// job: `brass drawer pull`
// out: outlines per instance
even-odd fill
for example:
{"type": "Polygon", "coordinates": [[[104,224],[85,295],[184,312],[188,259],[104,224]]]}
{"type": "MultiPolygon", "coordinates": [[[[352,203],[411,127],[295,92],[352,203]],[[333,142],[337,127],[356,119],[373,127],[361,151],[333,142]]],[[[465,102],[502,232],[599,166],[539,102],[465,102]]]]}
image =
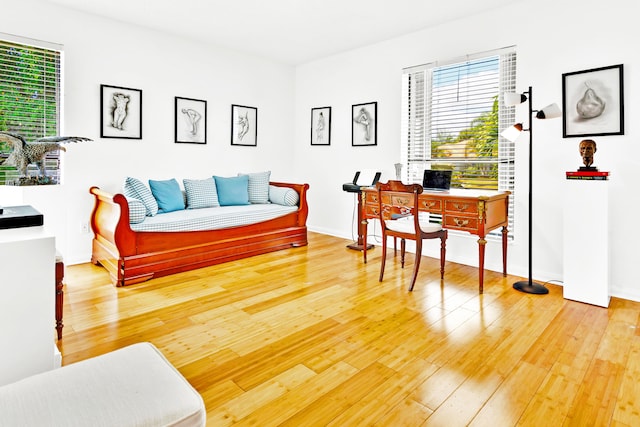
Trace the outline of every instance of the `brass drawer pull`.
{"type": "Polygon", "coordinates": [[[434,201],[424,201],[423,204],[425,208],[434,208],[436,206],[436,202],[434,201]]]}
{"type": "Polygon", "coordinates": [[[464,227],[468,225],[469,224],[469,220],[465,220],[458,218],[454,218],[454,222],[455,222],[457,226],[462,227],[464,227]]]}
{"type": "Polygon", "coordinates": [[[458,203],[454,203],[453,205],[456,210],[462,211],[466,210],[469,206],[469,204],[467,203],[460,204],[458,203]]]}

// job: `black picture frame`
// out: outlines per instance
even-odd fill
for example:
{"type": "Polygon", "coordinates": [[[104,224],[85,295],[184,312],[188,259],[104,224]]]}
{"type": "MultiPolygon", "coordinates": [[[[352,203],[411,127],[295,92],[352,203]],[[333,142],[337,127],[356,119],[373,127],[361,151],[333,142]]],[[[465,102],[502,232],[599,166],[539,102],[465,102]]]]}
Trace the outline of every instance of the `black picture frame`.
{"type": "Polygon", "coordinates": [[[238,146],[257,146],[257,117],[258,109],[254,107],[232,104],[231,109],[231,145],[238,146]]]}
{"type": "Polygon", "coordinates": [[[317,107],[311,109],[311,145],[327,146],[330,145],[331,139],[331,106],[327,107],[317,107]]]}
{"type": "Polygon", "coordinates": [[[373,146],[377,145],[377,102],[367,102],[369,103],[353,104],[352,107],[352,118],[351,122],[352,126],[352,146],[373,146]]]}
{"type": "Polygon", "coordinates": [[[182,143],[203,144],[207,144],[207,104],[206,100],[200,100],[191,98],[175,97],[175,143],[182,143]]]}
{"type": "Polygon", "coordinates": [[[100,84],[100,134],[101,138],[142,139],[142,90],[124,87],[100,84]]]}
{"type": "Polygon", "coordinates": [[[575,137],[615,135],[624,135],[623,64],[609,66],[562,74],[563,108],[563,138],[575,137]]]}

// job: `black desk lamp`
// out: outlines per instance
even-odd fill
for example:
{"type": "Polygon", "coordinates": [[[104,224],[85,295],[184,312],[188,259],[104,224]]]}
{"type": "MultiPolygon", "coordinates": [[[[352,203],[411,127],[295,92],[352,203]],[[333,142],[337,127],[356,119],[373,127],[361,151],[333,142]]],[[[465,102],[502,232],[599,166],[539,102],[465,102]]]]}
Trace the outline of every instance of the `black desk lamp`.
{"type": "Polygon", "coordinates": [[[541,284],[534,282],[532,278],[532,243],[533,233],[532,231],[533,223],[532,219],[533,215],[532,181],[533,182],[532,170],[533,162],[532,158],[533,124],[532,116],[535,111],[537,119],[547,119],[561,117],[561,111],[557,104],[551,104],[541,110],[533,110],[532,105],[532,88],[530,85],[529,89],[521,94],[513,93],[504,93],[504,102],[506,106],[513,106],[523,103],[528,100],[529,116],[529,129],[524,129],[522,123],[518,123],[502,132],[502,136],[510,141],[514,142],[522,131],[528,131],[529,137],[529,172],[528,221],[528,281],[519,281],[513,284],[513,288],[519,291],[534,294],[546,294],[550,291],[541,284]]]}

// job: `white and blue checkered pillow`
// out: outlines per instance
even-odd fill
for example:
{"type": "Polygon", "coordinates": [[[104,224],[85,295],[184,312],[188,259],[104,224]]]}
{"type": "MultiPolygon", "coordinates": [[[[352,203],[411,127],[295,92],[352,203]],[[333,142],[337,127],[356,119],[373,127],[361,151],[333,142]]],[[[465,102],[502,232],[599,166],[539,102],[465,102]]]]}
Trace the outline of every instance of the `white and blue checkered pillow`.
{"type": "Polygon", "coordinates": [[[271,185],[269,187],[269,198],[271,202],[277,204],[285,206],[296,206],[299,201],[299,195],[296,191],[291,188],[287,187],[279,187],[271,185]]]}
{"type": "Polygon", "coordinates": [[[218,198],[216,185],[213,178],[201,179],[203,180],[184,179],[183,183],[186,195],[187,209],[194,209],[212,207],[218,207],[220,206],[218,198]]]}
{"type": "Polygon", "coordinates": [[[253,204],[264,204],[269,203],[269,189],[270,171],[264,171],[266,172],[250,173],[247,174],[243,173],[239,173],[238,176],[246,175],[249,177],[248,190],[249,202],[253,204]]]}
{"type": "Polygon", "coordinates": [[[123,191],[126,198],[134,198],[142,201],[146,209],[146,216],[155,216],[158,212],[158,204],[151,191],[143,182],[135,178],[127,177],[125,180],[123,191]]]}
{"type": "Polygon", "coordinates": [[[130,224],[136,224],[140,223],[144,221],[146,217],[146,208],[143,202],[139,199],[125,196],[127,200],[129,209],[129,218],[130,224]]]}

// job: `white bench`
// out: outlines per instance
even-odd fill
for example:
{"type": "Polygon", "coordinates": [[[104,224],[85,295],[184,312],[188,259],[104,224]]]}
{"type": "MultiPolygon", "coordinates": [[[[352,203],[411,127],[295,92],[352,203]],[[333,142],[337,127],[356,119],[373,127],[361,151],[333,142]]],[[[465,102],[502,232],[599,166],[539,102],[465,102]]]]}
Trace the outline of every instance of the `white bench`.
{"type": "Polygon", "coordinates": [[[0,387],[0,426],[112,426],[206,426],[206,410],[201,396],[156,348],[151,343],[138,343],[106,354],[43,373],[0,387]]]}

